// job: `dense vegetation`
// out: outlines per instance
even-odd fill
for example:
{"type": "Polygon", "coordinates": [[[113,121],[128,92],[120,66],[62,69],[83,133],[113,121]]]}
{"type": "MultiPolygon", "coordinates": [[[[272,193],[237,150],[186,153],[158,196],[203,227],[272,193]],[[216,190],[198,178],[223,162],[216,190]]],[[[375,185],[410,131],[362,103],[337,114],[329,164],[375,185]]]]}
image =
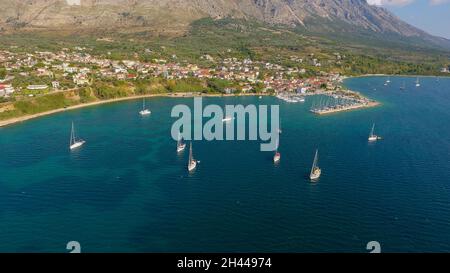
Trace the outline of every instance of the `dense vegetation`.
{"type": "Polygon", "coordinates": [[[342,35],[334,37],[330,35],[326,37],[300,29],[290,29],[285,27],[269,26],[256,22],[235,20],[226,18],[221,20],[202,19],[193,23],[189,32],[182,36],[175,37],[163,36],[155,36],[151,33],[145,32],[126,34],[111,33],[66,35],[59,33],[17,33],[13,35],[1,35],[0,40],[0,49],[32,52],[38,50],[59,50],[63,48],[86,47],[93,55],[102,55],[112,59],[138,59],[151,62],[157,59],[163,58],[171,61],[195,63],[205,66],[214,66],[216,63],[201,58],[205,53],[217,59],[233,57],[246,58],[276,63],[288,66],[300,66],[305,68],[309,71],[334,71],[354,75],[371,73],[416,74],[437,74],[441,68],[450,63],[450,51],[443,51],[414,44],[413,40],[399,42],[398,37],[392,37],[392,42],[381,42],[377,37],[368,35],[350,35],[344,39],[342,35]],[[314,58],[321,60],[322,66],[317,68],[309,62],[299,63],[292,61],[292,55],[307,60],[314,58]],[[345,57],[337,63],[335,52],[345,57]]]}
{"type": "MultiPolygon", "coordinates": [[[[212,80],[202,80],[191,78],[180,80],[170,80],[162,78],[151,78],[153,79],[139,80],[128,82],[116,80],[104,81],[97,81],[92,86],[79,88],[71,91],[47,94],[48,91],[42,91],[34,97],[30,97],[22,95],[22,97],[16,96],[14,101],[1,105],[0,103],[0,120],[5,120],[10,118],[33,114],[58,109],[75,105],[103,100],[115,99],[140,95],[155,95],[160,94],[189,92],[202,93],[221,94],[225,93],[226,88],[235,88],[234,90],[239,91],[238,86],[228,81],[211,79],[212,80]],[[11,107],[12,104],[12,108],[2,112],[2,107],[11,107]]],[[[30,91],[25,91],[26,94],[30,91]]]]}

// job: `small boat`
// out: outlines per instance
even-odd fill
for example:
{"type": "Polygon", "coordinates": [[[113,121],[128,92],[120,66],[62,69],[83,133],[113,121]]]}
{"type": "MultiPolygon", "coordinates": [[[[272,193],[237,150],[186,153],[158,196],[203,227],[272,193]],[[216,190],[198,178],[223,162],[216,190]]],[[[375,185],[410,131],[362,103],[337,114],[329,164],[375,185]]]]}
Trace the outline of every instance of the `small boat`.
{"type": "Polygon", "coordinates": [[[390,83],[391,83],[390,77],[387,78],[389,79],[385,82],[389,84],[390,83]]]}
{"type": "Polygon", "coordinates": [[[274,156],[274,163],[279,163],[281,159],[281,154],[278,152],[276,152],[274,156]]]}
{"type": "Polygon", "coordinates": [[[404,81],[403,84],[400,86],[400,90],[405,90],[406,88],[406,84],[404,81]]]}
{"type": "Polygon", "coordinates": [[[229,122],[233,121],[235,119],[232,117],[224,117],[226,118],[222,119],[222,122],[226,123],[229,122]]]}
{"type": "Polygon", "coordinates": [[[142,116],[146,116],[151,114],[151,111],[150,110],[145,108],[145,99],[143,99],[143,107],[141,111],[138,113],[142,116]]]}
{"type": "Polygon", "coordinates": [[[420,87],[421,86],[419,78],[417,78],[416,83],[416,87],[420,87]]]}
{"type": "Polygon", "coordinates": [[[375,136],[374,130],[375,132],[375,123],[372,128],[371,132],[368,139],[370,143],[371,142],[374,142],[378,140],[381,140],[381,137],[380,137],[376,135],[375,136]]]}
{"type": "Polygon", "coordinates": [[[192,146],[192,142],[191,141],[190,148],[189,159],[188,168],[189,172],[191,172],[195,170],[197,166],[197,161],[194,159],[193,154],[192,146]]]}
{"type": "Polygon", "coordinates": [[[87,142],[81,139],[77,140],[75,132],[74,124],[72,121],[72,126],[70,140],[70,150],[73,150],[82,146],[87,142]]]}
{"type": "Polygon", "coordinates": [[[262,99],[264,97],[260,96],[259,95],[259,99],[262,99]]]}
{"type": "Polygon", "coordinates": [[[281,158],[281,155],[278,150],[279,146],[279,137],[277,140],[277,148],[275,152],[275,154],[273,160],[275,164],[280,162],[281,158]]]}
{"type": "Polygon", "coordinates": [[[179,132],[178,136],[177,149],[177,153],[180,153],[184,151],[186,147],[186,143],[184,143],[184,141],[179,132]]]}
{"type": "Polygon", "coordinates": [[[316,152],[313,164],[310,175],[310,178],[313,182],[320,178],[322,172],[318,165],[318,150],[316,150],[316,152]]]}

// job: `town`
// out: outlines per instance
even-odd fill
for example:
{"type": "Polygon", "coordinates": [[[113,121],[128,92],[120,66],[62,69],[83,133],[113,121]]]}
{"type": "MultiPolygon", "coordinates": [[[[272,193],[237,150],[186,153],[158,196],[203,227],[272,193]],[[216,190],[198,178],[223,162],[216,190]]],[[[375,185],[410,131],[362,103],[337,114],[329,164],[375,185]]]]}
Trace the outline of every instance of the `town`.
{"type": "MultiPolygon", "coordinates": [[[[287,67],[269,62],[255,61],[248,58],[240,59],[233,57],[218,59],[206,54],[201,57],[201,62],[210,64],[204,67],[185,61],[179,61],[176,55],[166,58],[154,58],[147,62],[140,61],[137,57],[131,60],[116,60],[108,57],[111,53],[107,53],[103,56],[95,56],[90,53],[90,49],[82,47],[64,48],[57,52],[41,51],[30,53],[4,50],[0,52],[0,102],[24,100],[49,94],[77,90],[88,87],[114,85],[114,83],[124,83],[136,89],[138,84],[153,79],[158,79],[175,82],[182,80],[190,82],[194,81],[202,87],[192,91],[189,85],[184,85],[184,89],[176,92],[191,92],[204,93],[208,91],[225,95],[242,94],[277,95],[281,99],[291,102],[295,101],[290,98],[291,94],[302,96],[321,94],[337,96],[344,98],[349,98],[353,101],[352,108],[369,105],[370,101],[357,93],[346,90],[342,87],[341,83],[344,77],[337,73],[331,73],[318,70],[308,71],[309,67],[321,68],[321,62],[312,55],[306,60],[296,56],[291,56],[291,60],[299,65],[287,67]]],[[[335,57],[338,62],[345,57],[335,52],[335,57]]]]}

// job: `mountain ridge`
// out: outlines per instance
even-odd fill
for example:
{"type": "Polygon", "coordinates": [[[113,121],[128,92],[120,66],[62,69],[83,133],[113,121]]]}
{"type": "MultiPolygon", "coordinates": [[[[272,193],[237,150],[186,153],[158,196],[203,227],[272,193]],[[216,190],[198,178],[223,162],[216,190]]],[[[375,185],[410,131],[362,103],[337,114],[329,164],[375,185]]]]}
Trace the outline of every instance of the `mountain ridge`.
{"type": "Polygon", "coordinates": [[[291,28],[300,28],[310,31],[326,33],[331,32],[341,32],[363,31],[381,34],[394,34],[410,38],[417,38],[438,46],[450,49],[450,41],[444,38],[434,36],[404,22],[384,8],[370,5],[364,0],[211,0],[19,0],[12,2],[8,0],[0,0],[0,27],[5,31],[51,29],[106,29],[110,30],[123,29],[130,31],[149,30],[159,32],[175,32],[182,33],[186,31],[191,23],[197,20],[208,17],[219,19],[227,17],[260,21],[272,25],[284,25],[291,28]],[[341,29],[335,27],[342,22],[341,29]],[[321,23],[317,24],[317,18],[321,23]]]}

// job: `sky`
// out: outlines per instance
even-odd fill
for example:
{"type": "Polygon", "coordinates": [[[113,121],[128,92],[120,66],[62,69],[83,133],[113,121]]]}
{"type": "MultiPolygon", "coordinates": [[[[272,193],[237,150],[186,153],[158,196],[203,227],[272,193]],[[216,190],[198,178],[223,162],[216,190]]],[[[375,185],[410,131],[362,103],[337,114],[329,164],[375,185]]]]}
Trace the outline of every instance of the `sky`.
{"type": "Polygon", "coordinates": [[[405,21],[431,34],[443,37],[450,39],[450,0],[366,0],[370,4],[379,5],[384,7],[391,11],[405,21]]]}

